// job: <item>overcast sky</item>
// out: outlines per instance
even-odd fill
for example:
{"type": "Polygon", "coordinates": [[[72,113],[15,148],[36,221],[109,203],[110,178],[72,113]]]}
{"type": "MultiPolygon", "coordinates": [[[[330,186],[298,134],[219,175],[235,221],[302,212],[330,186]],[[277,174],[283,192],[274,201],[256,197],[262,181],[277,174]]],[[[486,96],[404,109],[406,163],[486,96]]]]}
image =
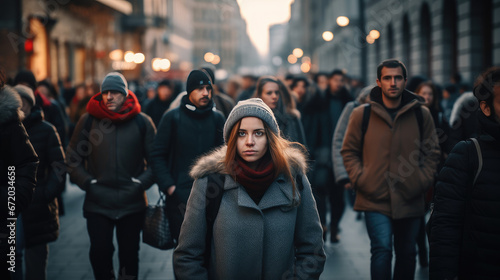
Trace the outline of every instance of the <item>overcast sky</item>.
{"type": "Polygon", "coordinates": [[[269,43],[269,26],[278,23],[283,23],[288,21],[290,17],[290,4],[295,0],[237,0],[241,10],[241,14],[247,23],[248,34],[261,55],[265,55],[268,53],[269,43]]]}

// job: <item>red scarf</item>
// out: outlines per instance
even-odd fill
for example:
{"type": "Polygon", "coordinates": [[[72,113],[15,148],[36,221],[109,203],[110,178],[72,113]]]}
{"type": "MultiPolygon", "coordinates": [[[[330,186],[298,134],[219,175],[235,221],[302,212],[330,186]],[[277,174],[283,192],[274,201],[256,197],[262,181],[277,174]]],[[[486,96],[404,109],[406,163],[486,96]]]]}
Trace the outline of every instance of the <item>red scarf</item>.
{"type": "Polygon", "coordinates": [[[51,106],[51,101],[44,95],[40,93],[38,89],[36,89],[34,93],[35,97],[37,97],[41,100],[42,104],[39,104],[43,107],[47,107],[51,106]]]}
{"type": "Polygon", "coordinates": [[[141,112],[141,107],[134,93],[129,90],[126,98],[121,108],[118,112],[110,111],[103,102],[101,93],[94,95],[90,100],[87,105],[87,112],[91,115],[99,119],[109,119],[113,122],[123,122],[131,119],[141,112]]]}
{"type": "Polygon", "coordinates": [[[250,197],[258,204],[265,193],[275,178],[275,171],[274,164],[270,155],[267,153],[263,158],[255,170],[254,170],[247,165],[246,162],[239,157],[237,157],[237,170],[242,170],[239,172],[237,172],[236,177],[237,182],[243,186],[246,190],[250,197]]]}

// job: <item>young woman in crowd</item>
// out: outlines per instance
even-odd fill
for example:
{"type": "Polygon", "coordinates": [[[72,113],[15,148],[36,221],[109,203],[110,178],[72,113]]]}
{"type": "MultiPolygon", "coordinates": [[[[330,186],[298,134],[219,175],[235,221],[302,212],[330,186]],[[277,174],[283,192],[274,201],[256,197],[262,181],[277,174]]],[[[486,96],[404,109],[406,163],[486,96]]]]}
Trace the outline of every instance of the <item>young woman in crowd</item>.
{"type": "Polygon", "coordinates": [[[287,86],[280,80],[272,76],[265,76],[260,78],[257,82],[256,92],[255,92],[254,97],[261,98],[264,102],[267,105],[271,108],[277,121],[283,137],[288,140],[305,144],[305,134],[300,118],[300,113],[296,108],[296,103],[287,86]]]}
{"type": "Polygon", "coordinates": [[[199,159],[191,171],[191,175],[195,180],[187,206],[186,216],[182,225],[178,246],[174,253],[174,273],[178,279],[318,279],[323,269],[325,258],[323,247],[322,232],[318,214],[309,183],[305,174],[307,168],[306,157],[303,152],[290,142],[280,137],[280,129],[272,111],[261,99],[253,98],[248,100],[239,102],[229,115],[224,127],[224,138],[226,145],[199,159]],[[215,181],[223,190],[219,208],[212,226],[207,221],[207,199],[211,194],[207,190],[210,186],[210,174],[222,175],[222,179],[215,181]]]}

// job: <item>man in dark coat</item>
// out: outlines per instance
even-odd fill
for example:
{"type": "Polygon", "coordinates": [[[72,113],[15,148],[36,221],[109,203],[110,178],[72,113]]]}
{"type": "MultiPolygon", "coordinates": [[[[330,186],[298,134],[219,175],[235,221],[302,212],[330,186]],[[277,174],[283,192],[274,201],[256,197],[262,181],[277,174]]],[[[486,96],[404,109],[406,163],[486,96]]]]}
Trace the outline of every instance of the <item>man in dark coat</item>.
{"type": "Polygon", "coordinates": [[[136,279],[138,274],[140,235],[144,221],[144,211],[148,205],[145,192],[154,182],[152,171],[147,167],[155,135],[155,127],[150,117],[141,112],[141,107],[134,93],[130,91],[126,80],[120,73],[112,72],[105,77],[101,86],[101,92],[93,96],[87,106],[87,113],[82,116],[76,126],[67,151],[66,159],[71,180],[86,192],[84,207],[84,215],[87,220],[87,228],[90,239],[90,260],[96,279],[115,279],[113,268],[113,236],[115,226],[119,250],[120,278],[136,279]]]}
{"type": "MultiPolygon", "coordinates": [[[[24,244],[24,248],[16,248],[21,250],[25,249],[26,279],[46,279],[46,266],[48,258],[48,243],[56,240],[59,234],[59,221],[58,208],[56,196],[62,192],[65,186],[64,155],[59,136],[54,126],[43,120],[43,113],[39,106],[35,106],[35,98],[32,90],[28,86],[18,85],[14,88],[22,98],[22,110],[26,116],[23,122],[40,162],[37,171],[37,183],[31,204],[22,214],[18,220],[18,225],[22,223],[22,230],[16,237],[18,244],[24,244]]],[[[22,276],[22,259],[18,259],[19,268],[16,272],[22,276]]]]}
{"type": "Polygon", "coordinates": [[[475,83],[474,95],[477,99],[480,109],[476,112],[481,132],[477,138],[480,150],[480,154],[472,141],[462,141],[457,144],[450,153],[444,166],[440,173],[435,193],[434,206],[430,222],[430,279],[497,279],[500,275],[500,182],[499,178],[500,168],[500,67],[493,67],[484,72],[475,83]],[[482,158],[482,167],[479,165],[482,158]]]}
{"type": "Polygon", "coordinates": [[[38,164],[38,158],[31,144],[27,133],[21,121],[24,116],[21,110],[21,99],[17,93],[11,88],[7,86],[3,86],[4,82],[2,78],[0,81],[0,169],[2,173],[0,176],[0,205],[2,205],[0,212],[0,279],[11,279],[10,273],[17,269],[15,257],[15,239],[7,238],[10,236],[15,236],[16,224],[15,218],[31,203],[34,188],[36,184],[36,172],[38,164]]]}
{"type": "Polygon", "coordinates": [[[158,85],[156,91],[156,95],[145,107],[144,112],[151,117],[156,127],[158,127],[160,121],[162,116],[166,112],[174,98],[174,86],[173,81],[167,80],[162,80],[158,85]]]}
{"type": "Polygon", "coordinates": [[[160,122],[151,157],[152,168],[160,190],[166,194],[166,201],[172,233],[175,239],[178,238],[188,198],[194,181],[189,175],[189,170],[194,161],[198,157],[223,143],[222,131],[224,124],[224,117],[220,112],[215,110],[212,98],[212,82],[204,70],[193,70],[188,76],[186,88],[188,94],[182,97],[180,106],[167,112],[160,122]]]}

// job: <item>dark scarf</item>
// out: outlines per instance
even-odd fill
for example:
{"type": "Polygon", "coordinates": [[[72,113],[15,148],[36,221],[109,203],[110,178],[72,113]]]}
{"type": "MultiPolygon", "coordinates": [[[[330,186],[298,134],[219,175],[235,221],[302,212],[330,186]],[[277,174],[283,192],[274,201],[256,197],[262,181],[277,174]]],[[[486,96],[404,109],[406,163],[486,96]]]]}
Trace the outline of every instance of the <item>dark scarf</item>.
{"type": "Polygon", "coordinates": [[[267,190],[275,178],[275,169],[274,164],[271,157],[269,153],[266,153],[259,164],[255,170],[251,169],[243,159],[241,159],[238,155],[237,160],[237,170],[241,171],[236,173],[236,181],[243,186],[249,195],[254,201],[257,205],[259,203],[264,194],[267,190]]]}
{"type": "Polygon", "coordinates": [[[94,95],[90,100],[87,105],[87,112],[91,115],[99,119],[108,119],[112,121],[117,123],[126,121],[131,119],[137,115],[141,112],[141,107],[134,93],[129,90],[126,98],[121,108],[118,112],[110,111],[103,102],[101,93],[94,95]]]}
{"type": "Polygon", "coordinates": [[[202,107],[196,107],[189,99],[189,95],[186,95],[182,97],[181,102],[181,108],[188,114],[194,117],[199,118],[204,118],[214,110],[214,103],[212,98],[206,106],[202,107]]]}

